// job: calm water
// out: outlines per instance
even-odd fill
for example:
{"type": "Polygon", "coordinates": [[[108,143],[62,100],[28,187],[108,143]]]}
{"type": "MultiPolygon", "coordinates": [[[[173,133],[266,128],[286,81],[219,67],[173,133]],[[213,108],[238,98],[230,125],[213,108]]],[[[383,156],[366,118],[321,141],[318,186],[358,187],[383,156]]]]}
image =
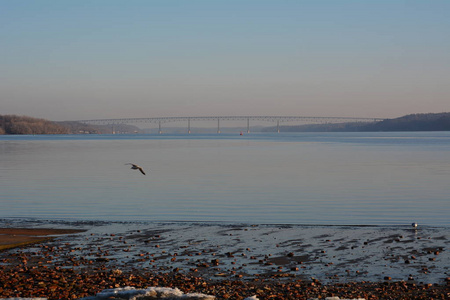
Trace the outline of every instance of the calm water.
{"type": "Polygon", "coordinates": [[[129,221],[204,221],[268,223],[351,225],[385,225],[408,224],[414,221],[426,225],[450,226],[450,132],[428,132],[424,133],[317,133],[283,134],[147,136],[139,135],[0,136],[0,218],[75,219],[129,221]],[[124,164],[130,162],[139,163],[147,173],[145,177],[124,164]]]}

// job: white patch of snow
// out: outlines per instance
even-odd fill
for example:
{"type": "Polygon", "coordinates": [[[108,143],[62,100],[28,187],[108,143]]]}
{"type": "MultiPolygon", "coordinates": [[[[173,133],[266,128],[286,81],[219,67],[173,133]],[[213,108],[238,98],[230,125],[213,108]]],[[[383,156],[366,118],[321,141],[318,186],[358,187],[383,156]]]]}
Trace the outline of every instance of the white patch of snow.
{"type": "Polygon", "coordinates": [[[185,294],[177,288],[151,287],[144,289],[137,289],[133,287],[122,287],[124,288],[106,289],[94,296],[81,299],[86,300],[93,300],[112,299],[123,300],[121,299],[130,300],[149,299],[186,300],[213,300],[216,298],[214,296],[197,293],[193,293],[185,294]]]}

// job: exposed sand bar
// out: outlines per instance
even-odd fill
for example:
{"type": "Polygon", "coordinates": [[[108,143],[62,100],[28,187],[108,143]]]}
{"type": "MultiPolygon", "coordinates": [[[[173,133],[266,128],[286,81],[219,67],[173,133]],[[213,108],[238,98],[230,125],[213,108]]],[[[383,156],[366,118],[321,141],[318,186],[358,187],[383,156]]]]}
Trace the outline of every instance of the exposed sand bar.
{"type": "Polygon", "coordinates": [[[82,230],[72,229],[54,229],[32,228],[0,228],[0,250],[3,250],[35,243],[46,241],[52,239],[57,236],[61,235],[77,233],[82,232],[82,230]]]}

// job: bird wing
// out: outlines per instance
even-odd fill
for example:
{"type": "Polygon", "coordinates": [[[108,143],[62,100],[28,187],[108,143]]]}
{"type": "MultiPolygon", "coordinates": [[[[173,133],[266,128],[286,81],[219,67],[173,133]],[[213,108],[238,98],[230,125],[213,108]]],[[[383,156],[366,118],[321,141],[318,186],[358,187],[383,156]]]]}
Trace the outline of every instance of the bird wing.
{"type": "Polygon", "coordinates": [[[146,175],[142,168],[140,167],[138,168],[140,172],[144,175],[146,175]]]}

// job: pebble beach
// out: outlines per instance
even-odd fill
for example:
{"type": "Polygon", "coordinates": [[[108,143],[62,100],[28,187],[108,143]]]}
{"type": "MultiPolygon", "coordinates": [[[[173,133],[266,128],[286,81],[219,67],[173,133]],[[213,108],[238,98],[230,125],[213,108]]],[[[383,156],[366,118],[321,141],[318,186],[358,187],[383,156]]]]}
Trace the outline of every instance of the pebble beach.
{"type": "Polygon", "coordinates": [[[167,222],[140,223],[136,222],[94,222],[20,221],[2,220],[0,234],[0,281],[0,298],[91,299],[129,299],[147,293],[147,299],[166,299],[155,291],[159,288],[168,288],[172,299],[324,299],[329,296],[338,299],[447,299],[450,295],[450,279],[449,228],[420,226],[343,226],[271,225],[167,222]],[[118,297],[112,298],[111,292],[118,297]]]}

